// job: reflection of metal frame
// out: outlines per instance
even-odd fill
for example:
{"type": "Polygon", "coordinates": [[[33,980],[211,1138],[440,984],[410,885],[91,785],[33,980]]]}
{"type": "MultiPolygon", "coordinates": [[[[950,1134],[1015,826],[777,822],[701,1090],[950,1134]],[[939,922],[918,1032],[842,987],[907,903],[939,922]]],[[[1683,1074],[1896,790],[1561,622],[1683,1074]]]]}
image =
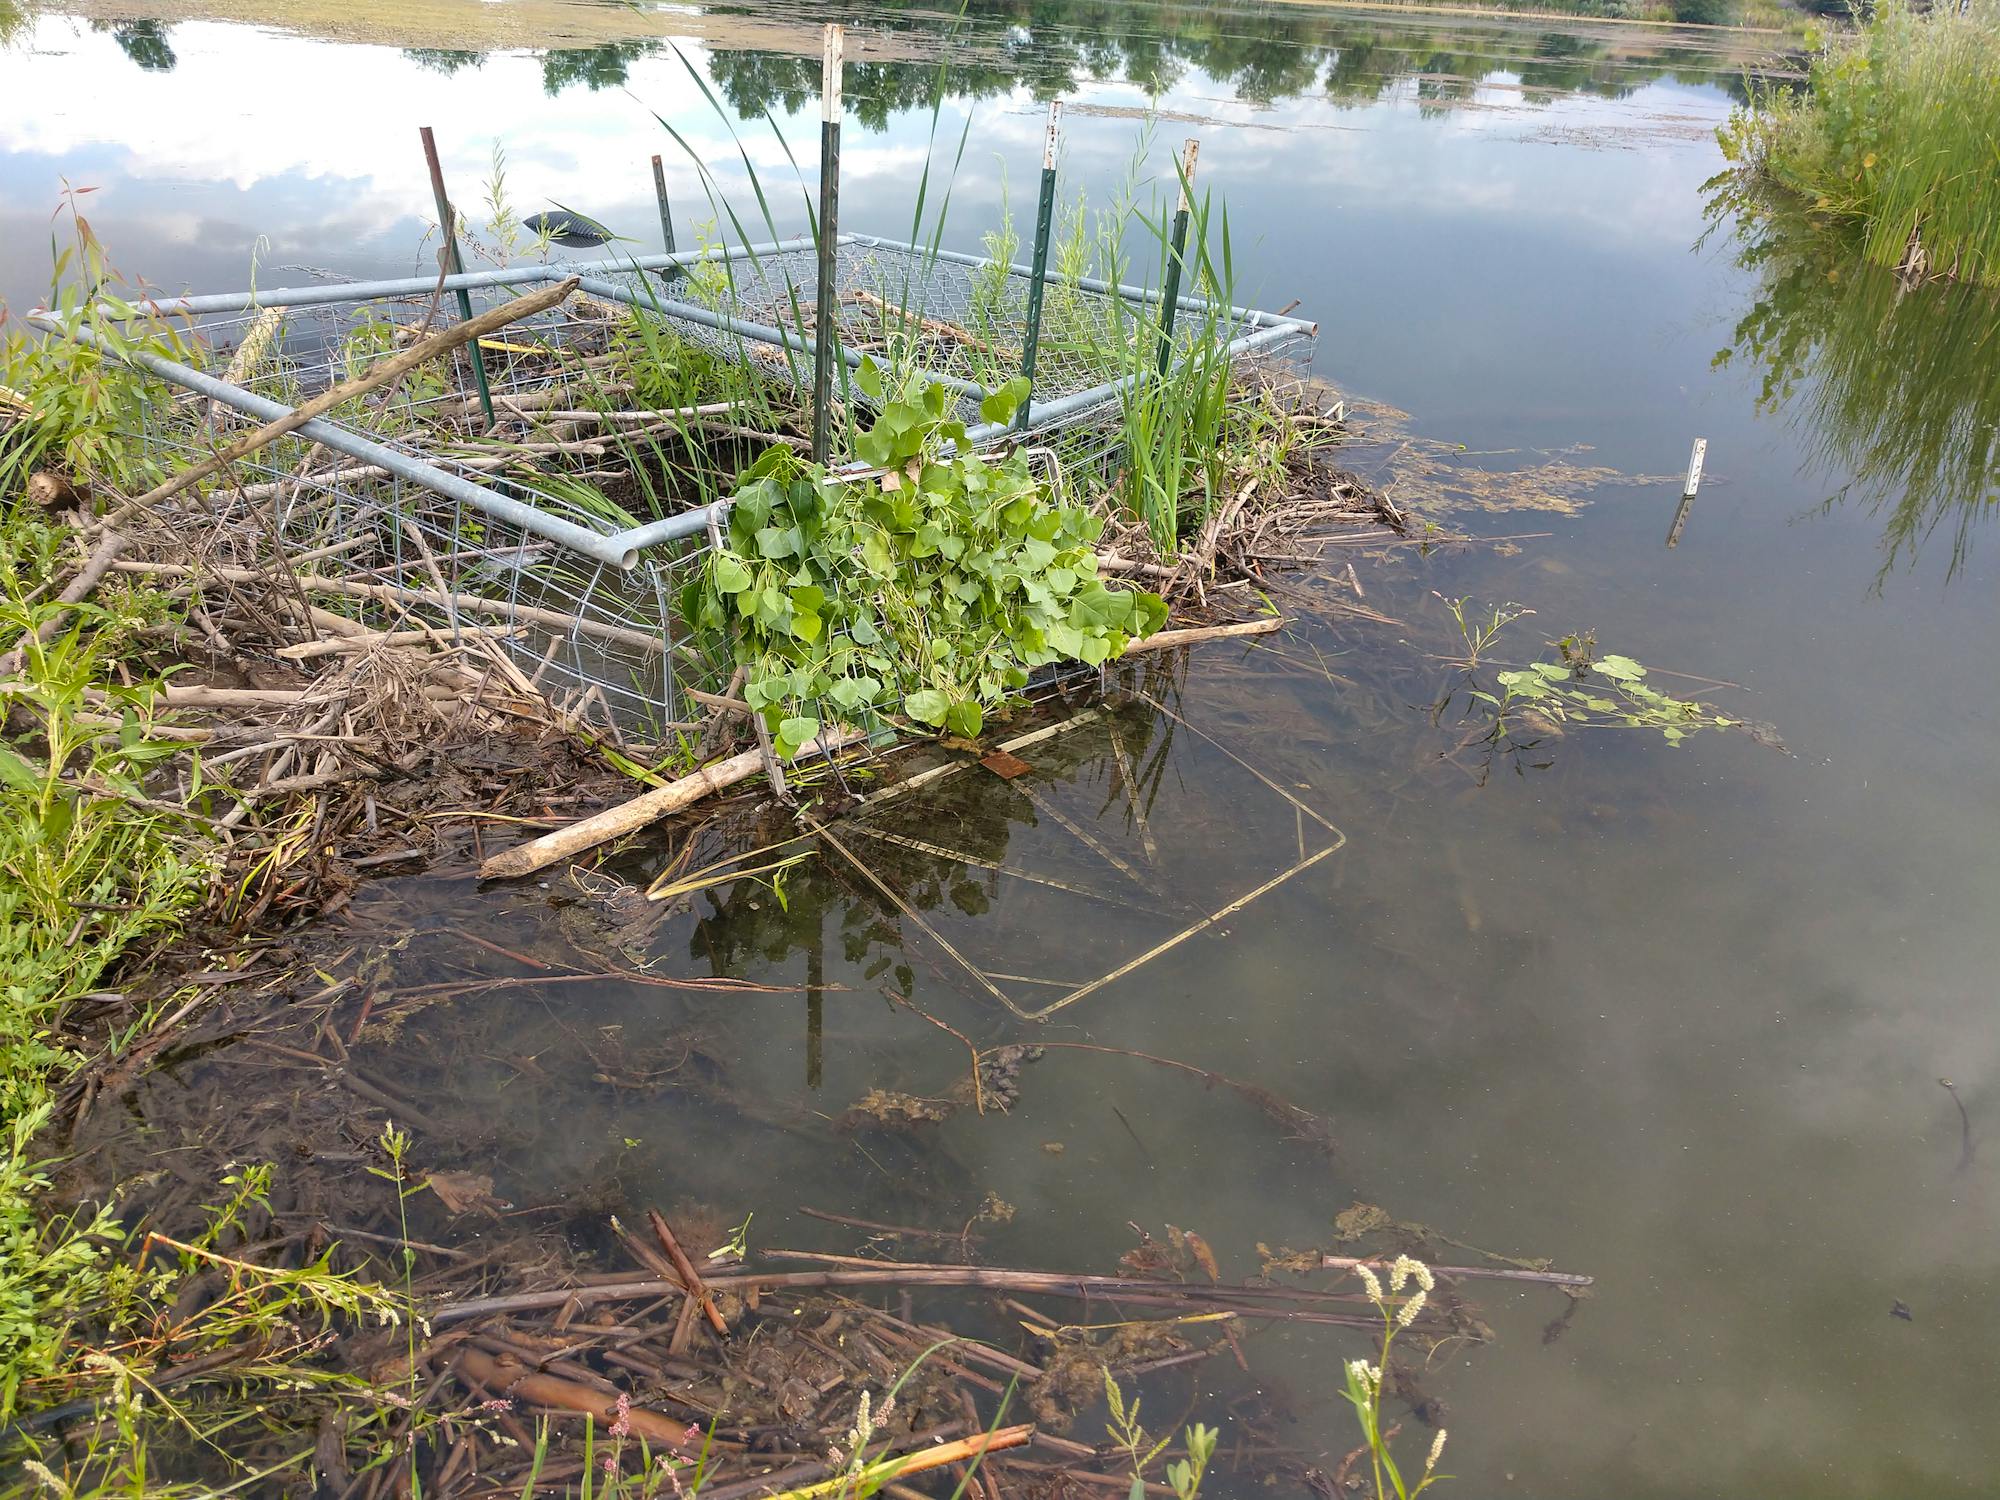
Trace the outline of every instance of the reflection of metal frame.
{"type": "MultiPolygon", "coordinates": [[[[1248,907],[1252,903],[1346,846],[1346,836],[1338,827],[1220,741],[1142,691],[1135,695],[1155,710],[1222,752],[1296,810],[1298,821],[1298,859],[1287,868],[1095,980],[1070,988],[1054,1001],[1034,1009],[1024,1008],[994,982],[996,976],[1040,985],[1050,982],[1016,975],[997,976],[972,963],[952,942],[853,852],[826,825],[807,820],[822,842],[843,858],[964,971],[986,993],[1021,1020],[1042,1021],[1114,983],[1248,907]],[[1331,842],[1309,852],[1304,828],[1307,819],[1331,835],[1331,842]]],[[[921,851],[1067,890],[1075,889],[1041,876],[937,846],[884,834],[854,822],[855,829],[917,848],[921,851]]],[[[859,811],[868,811],[887,800],[975,765],[969,758],[934,767],[869,798],[859,811]]],[[[1100,719],[1100,710],[1090,710],[1069,720],[1007,740],[997,747],[1010,753],[1100,719]]],[[[1135,879],[1139,878],[1092,839],[1083,841],[1135,879]]],[[[1060,821],[1074,833],[1080,832],[1066,817],[1060,821]]],[[[1123,775],[1123,745],[1117,747],[1123,775]]],[[[1127,775],[1128,791],[1136,791],[1127,775]]]]}

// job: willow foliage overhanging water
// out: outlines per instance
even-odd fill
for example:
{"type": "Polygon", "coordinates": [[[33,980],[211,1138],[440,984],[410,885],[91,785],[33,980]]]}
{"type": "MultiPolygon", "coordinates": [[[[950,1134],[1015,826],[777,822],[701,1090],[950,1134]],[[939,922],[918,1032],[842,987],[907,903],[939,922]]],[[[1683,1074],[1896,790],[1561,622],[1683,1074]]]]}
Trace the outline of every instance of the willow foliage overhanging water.
{"type": "Polygon", "coordinates": [[[1893,571],[1913,565],[1928,539],[1941,531],[1950,538],[1946,575],[1955,576],[1966,560],[1977,524],[2000,509],[2000,294],[1964,285],[1909,286],[1896,272],[1868,264],[1853,236],[1830,231],[1793,206],[1765,204],[1725,188],[1711,203],[1717,215],[1737,212],[1730,245],[1737,264],[1756,277],[1754,298],[1735,324],[1731,343],[1714,356],[1717,369],[1741,361],[1759,376],[1758,410],[1782,418],[1798,435],[1816,477],[1837,485],[1823,507],[1854,503],[1883,522],[1878,590],[1893,571]]]}

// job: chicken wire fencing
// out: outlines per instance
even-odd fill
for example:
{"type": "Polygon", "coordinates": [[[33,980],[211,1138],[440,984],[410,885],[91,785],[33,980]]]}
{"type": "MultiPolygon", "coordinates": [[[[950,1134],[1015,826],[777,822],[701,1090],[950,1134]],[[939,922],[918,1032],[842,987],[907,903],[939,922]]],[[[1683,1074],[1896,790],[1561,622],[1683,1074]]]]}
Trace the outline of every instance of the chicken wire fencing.
{"type": "MultiPolygon", "coordinates": [[[[516,321],[476,345],[494,418],[489,428],[470,349],[436,359],[235,462],[196,499],[219,567],[252,570],[280,566],[302,578],[318,605],[387,629],[427,628],[489,640],[540,693],[577,720],[658,743],[704,717],[697,695],[723,692],[732,670],[727,643],[702,639],[683,624],[677,599],[727,515],[726,481],[694,483],[658,456],[679,444],[722,443],[720,475],[751,451],[726,442],[798,440],[741,428],[734,413],[697,404],[667,413],[633,409],[628,373],[641,322],[752,372],[797,414],[810,397],[818,255],[810,239],[671,255],[157,300],[146,311],[177,338],[108,342],[87,325],[40,316],[45,329],[111,349],[172,387],[172,399],[149,407],[141,435],[159,472],[175,473],[457,319],[459,291],[477,311],[575,274],[581,287],[557,307],[516,321]]],[[[1030,442],[1051,478],[1110,449],[1136,336],[1158,337],[1158,294],[1078,277],[1047,279],[1030,420],[1022,427],[979,423],[978,402],[1021,371],[1030,271],[1003,262],[849,234],[837,242],[839,353],[849,367],[871,356],[896,378],[944,383],[955,391],[975,445],[1030,442]]],[[[1314,324],[1182,297],[1171,340],[1176,359],[1205,339],[1260,360],[1311,347],[1314,324]]],[[[864,406],[850,380],[836,394],[864,406]]]]}

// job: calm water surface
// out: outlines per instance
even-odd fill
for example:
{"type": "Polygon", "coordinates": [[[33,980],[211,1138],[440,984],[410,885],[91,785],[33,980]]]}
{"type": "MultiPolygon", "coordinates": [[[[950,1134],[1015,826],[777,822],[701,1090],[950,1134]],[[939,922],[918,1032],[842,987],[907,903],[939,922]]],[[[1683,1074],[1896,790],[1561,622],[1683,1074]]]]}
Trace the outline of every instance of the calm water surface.
{"type": "MultiPolygon", "coordinates": [[[[1193,132],[1207,181],[1227,197],[1244,295],[1321,320],[1318,375],[1414,414],[1417,432],[1520,466],[1572,447],[1630,474],[1671,475],[1705,434],[1709,476],[1679,547],[1661,545],[1678,495],[1672,479],[1604,489],[1576,513],[1452,514],[1452,525],[1533,539],[1363,567],[1369,602],[1398,626],[1305,617],[1270,650],[1206,647],[1143,700],[1037,754],[1037,795],[961,777],[880,826],[1100,891],[1089,900],[877,839],[870,854],[934,925],[1033,1008],[1320,847],[1281,791],[1320,812],[1347,844],[1206,935],[1039,1024],[1015,1019],[841,866],[802,865],[781,906],[748,882],[701,899],[642,938],[661,971],[829,984],[813,1028],[799,995],[714,1000],[620,987],[522,993],[444,1020],[394,1060],[409,1087],[489,1098],[513,1128],[479,1164],[516,1200],[547,1202],[610,1159],[628,1198],[756,1211],[756,1242],[852,1247],[794,1205],[910,1222],[959,1223],[994,1191],[1019,1211],[985,1240],[994,1262],[1099,1269],[1132,1243],[1127,1222],[1199,1228],[1235,1276],[1256,1270],[1256,1244],[1325,1245],[1332,1215],[1359,1198],[1477,1245],[1596,1274],[1597,1294],[1547,1343],[1554,1294],[1488,1295],[1495,1344],[1442,1351],[1428,1377],[1449,1403],[1455,1492],[1479,1496],[1984,1496],[2000,1491],[2000,1026],[2000,831],[1991,511],[2000,363],[1993,302],[1948,291],[1903,296],[1825,247],[1778,231],[1696,245],[1736,71],[1698,40],[1539,26],[1126,6],[974,23],[935,129],[947,158],[971,117],[946,238],[970,249],[1033,179],[1045,96],[1070,100],[1065,188],[1104,202],[1127,172],[1150,93],[1165,112],[1148,170],[1193,132]],[[1484,764],[1429,718],[1457,636],[1432,591],[1532,607],[1500,648],[1518,661],[1572,628],[1654,666],[1740,684],[1714,701],[1781,729],[1791,756],[1729,734],[1674,748],[1640,734],[1578,732],[1484,764]],[[918,1003],[979,1041],[1086,1040],[1200,1062],[1327,1115],[1340,1145],[1334,1162],[1280,1136],[1246,1100],[1127,1060],[1060,1050],[1029,1066],[1015,1111],[888,1143],[835,1120],[871,1087],[937,1094],[964,1069],[964,1047],[878,994],[904,974],[918,1003]],[[585,1050],[693,1028],[762,1117],[595,1080],[585,1050]],[[1144,844],[1115,761],[1136,758],[1158,864],[1127,880],[1070,835],[1051,807],[1126,860],[1144,844]],[[1979,1146],[1967,1169],[1943,1076],[1957,1084],[1979,1146]]],[[[472,204],[498,145],[522,212],[559,200],[652,245],[648,155],[665,150],[684,237],[707,211],[695,174],[652,117],[669,118],[737,188],[733,147],[694,76],[729,100],[760,172],[788,171],[763,111],[796,143],[812,140],[814,60],[716,49],[416,54],[212,23],[113,29],[44,16],[0,60],[0,294],[32,301],[61,180],[81,186],[118,263],[171,289],[217,290],[323,268],[370,275],[415,268],[429,203],[415,127],[437,125],[459,198],[472,204]]],[[[932,63],[865,63],[843,190],[848,227],[906,229],[930,136],[932,63]]],[[[458,931],[558,950],[568,942],[546,895],[433,880],[373,886],[356,911],[423,928],[409,962],[462,958],[458,931]]],[[[1306,1329],[1252,1341],[1254,1381],[1293,1419],[1279,1440],[1339,1458],[1350,1421],[1332,1397],[1344,1345],[1306,1329]]],[[[911,13],[877,35],[902,47],[936,23],[911,13]]],[[[1245,1382],[1205,1372],[1201,1396],[1218,1411],[1245,1382]]],[[[803,224],[796,193],[779,195],[780,229],[803,224]]],[[[666,857],[641,851],[620,872],[642,878],[666,857]]]]}

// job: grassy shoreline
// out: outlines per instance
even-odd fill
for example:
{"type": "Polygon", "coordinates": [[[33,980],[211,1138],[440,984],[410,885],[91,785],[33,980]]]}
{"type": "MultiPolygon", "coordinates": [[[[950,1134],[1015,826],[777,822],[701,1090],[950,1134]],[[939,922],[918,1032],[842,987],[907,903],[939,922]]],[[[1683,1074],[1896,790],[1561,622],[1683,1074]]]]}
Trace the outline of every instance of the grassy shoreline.
{"type": "Polygon", "coordinates": [[[1888,0],[1854,31],[1819,36],[1807,83],[1800,91],[1766,83],[1718,135],[1745,194],[1767,187],[1780,189],[1813,215],[1859,228],[1867,260],[1900,271],[1910,283],[1936,278],[2000,285],[2000,7],[1983,0],[1964,10],[1952,6],[1921,13],[1904,0],[1888,0]]]}

